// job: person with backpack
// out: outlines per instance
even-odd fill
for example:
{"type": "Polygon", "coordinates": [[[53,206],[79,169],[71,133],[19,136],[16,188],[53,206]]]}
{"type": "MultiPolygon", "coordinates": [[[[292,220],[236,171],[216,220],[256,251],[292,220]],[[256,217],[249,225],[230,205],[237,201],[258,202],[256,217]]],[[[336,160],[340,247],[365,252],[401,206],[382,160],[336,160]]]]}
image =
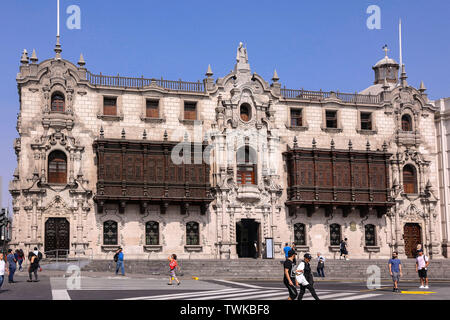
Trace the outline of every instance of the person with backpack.
{"type": "Polygon", "coordinates": [[[118,275],[119,268],[120,269],[121,269],[122,276],[125,276],[124,263],[124,254],[122,248],[119,248],[115,255],[114,256],[114,260],[116,263],[116,269],[115,274],[118,275]]]}
{"type": "MultiPolygon", "coordinates": [[[[37,261],[38,265],[38,269],[41,273],[42,269],[40,265],[40,261],[42,260],[43,256],[41,252],[39,251],[37,247],[34,247],[34,251],[32,253],[37,257],[38,263],[37,261]]],[[[29,259],[30,260],[32,256],[31,257],[31,253],[30,252],[29,259]]]]}
{"type": "Polygon", "coordinates": [[[318,262],[317,269],[318,276],[323,278],[325,277],[324,272],[324,266],[325,258],[319,253],[317,253],[318,262]]]}
{"type": "Polygon", "coordinates": [[[28,270],[29,276],[29,280],[26,281],[29,282],[33,282],[32,277],[33,272],[35,277],[35,278],[34,282],[38,282],[38,269],[40,268],[38,254],[37,256],[34,252],[30,252],[29,257],[30,264],[28,270]]]}
{"type": "Polygon", "coordinates": [[[429,258],[423,254],[423,250],[418,250],[418,255],[416,259],[416,272],[418,272],[421,284],[419,288],[423,288],[428,289],[429,287],[428,282],[427,271],[429,264],[429,258]]]}
{"type": "Polygon", "coordinates": [[[300,286],[300,291],[298,295],[298,300],[302,300],[304,294],[307,288],[315,300],[320,300],[315,291],[313,286],[314,282],[309,262],[311,261],[312,257],[308,252],[304,256],[304,260],[300,262],[295,273],[296,273],[296,281],[300,286]]]}
{"type": "Polygon", "coordinates": [[[168,259],[169,261],[170,277],[168,285],[172,285],[172,280],[175,279],[177,283],[177,285],[180,285],[180,282],[176,275],[176,270],[180,271],[180,268],[176,260],[177,258],[176,254],[172,254],[168,259]]]}

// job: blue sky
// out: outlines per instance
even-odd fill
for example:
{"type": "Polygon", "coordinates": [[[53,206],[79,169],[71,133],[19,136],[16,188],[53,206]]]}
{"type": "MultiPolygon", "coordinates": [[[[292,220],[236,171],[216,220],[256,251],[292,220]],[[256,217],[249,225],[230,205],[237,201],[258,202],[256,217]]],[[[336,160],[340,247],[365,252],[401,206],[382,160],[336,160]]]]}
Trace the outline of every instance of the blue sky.
{"type": "MultiPolygon", "coordinates": [[[[406,66],[409,84],[416,86],[423,80],[432,99],[450,96],[450,40],[450,1],[377,0],[314,1],[294,0],[203,1],[97,0],[61,0],[61,40],[64,58],[76,63],[82,51],[90,72],[116,75],[159,77],[174,80],[198,81],[204,77],[208,64],[212,66],[215,78],[225,76],[234,67],[237,45],[241,41],[246,44],[252,69],[270,82],[275,67],[282,84],[289,88],[336,90],[347,92],[360,91],[373,83],[372,67],[385,53],[380,49],[385,43],[390,47],[389,55],[398,61],[398,19],[403,19],[403,60],[406,66]],[[81,30],[69,30],[65,25],[67,7],[75,4],[81,8],[81,30]],[[366,11],[369,5],[378,5],[381,10],[381,30],[369,30],[365,24],[369,16],[366,11]]],[[[4,207],[10,199],[7,188],[16,164],[12,140],[18,136],[15,128],[19,102],[15,79],[22,50],[26,48],[31,53],[34,47],[40,61],[53,57],[56,31],[56,0],[15,0],[2,2],[0,17],[1,48],[0,53],[0,105],[2,109],[0,148],[2,154],[0,172],[3,182],[2,191],[4,207]]]]}

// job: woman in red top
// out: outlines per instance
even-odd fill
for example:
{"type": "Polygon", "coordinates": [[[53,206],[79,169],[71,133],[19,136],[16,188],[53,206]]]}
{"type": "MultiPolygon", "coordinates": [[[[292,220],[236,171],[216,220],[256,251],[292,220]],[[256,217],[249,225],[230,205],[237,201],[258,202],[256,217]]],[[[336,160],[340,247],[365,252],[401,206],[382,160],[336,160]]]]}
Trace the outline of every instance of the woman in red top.
{"type": "Polygon", "coordinates": [[[179,272],[180,268],[176,260],[177,258],[176,254],[172,254],[168,259],[170,261],[169,263],[170,273],[170,277],[168,285],[172,285],[172,279],[175,279],[177,283],[177,285],[180,285],[180,281],[178,279],[176,275],[176,268],[179,272]]]}

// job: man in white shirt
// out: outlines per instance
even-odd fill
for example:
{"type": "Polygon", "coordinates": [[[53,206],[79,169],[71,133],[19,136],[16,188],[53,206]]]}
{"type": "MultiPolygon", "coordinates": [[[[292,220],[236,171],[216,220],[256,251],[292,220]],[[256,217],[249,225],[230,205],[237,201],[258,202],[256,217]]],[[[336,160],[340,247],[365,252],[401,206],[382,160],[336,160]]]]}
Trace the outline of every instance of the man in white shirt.
{"type": "Polygon", "coordinates": [[[4,256],[3,253],[0,253],[0,287],[1,289],[4,280],[5,270],[6,268],[6,264],[4,260],[4,256]]]}
{"type": "Polygon", "coordinates": [[[298,300],[302,300],[304,294],[306,289],[308,289],[315,300],[319,300],[319,297],[317,295],[313,286],[313,282],[314,282],[309,262],[311,261],[312,257],[308,252],[304,256],[304,260],[300,262],[295,273],[296,273],[296,280],[300,287],[300,291],[298,295],[298,300]]]}
{"type": "Polygon", "coordinates": [[[418,255],[416,259],[416,273],[417,271],[420,278],[421,284],[422,285],[418,288],[423,288],[427,289],[429,288],[428,284],[427,269],[429,265],[429,258],[423,254],[423,250],[418,250],[418,255]],[[425,281],[425,285],[424,287],[424,283],[425,281]]]}

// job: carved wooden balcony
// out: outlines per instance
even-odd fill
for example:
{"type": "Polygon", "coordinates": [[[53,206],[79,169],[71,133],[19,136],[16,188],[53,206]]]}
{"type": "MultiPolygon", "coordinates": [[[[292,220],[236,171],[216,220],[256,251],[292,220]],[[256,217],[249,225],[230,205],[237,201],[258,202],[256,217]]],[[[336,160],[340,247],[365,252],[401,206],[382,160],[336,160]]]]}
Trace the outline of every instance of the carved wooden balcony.
{"type": "Polygon", "coordinates": [[[378,217],[385,213],[387,209],[394,204],[390,196],[389,169],[389,159],[391,155],[384,146],[383,151],[370,151],[369,149],[361,151],[353,150],[351,146],[348,150],[327,149],[309,148],[300,148],[296,146],[292,149],[288,147],[288,151],[283,154],[286,163],[288,178],[287,198],[286,205],[288,206],[290,215],[297,213],[301,207],[306,208],[307,215],[310,216],[321,207],[325,208],[325,215],[329,216],[338,208],[342,209],[343,215],[346,216],[358,209],[362,217],[376,211],[378,217]]]}
{"type": "Polygon", "coordinates": [[[174,164],[171,155],[172,150],[179,142],[115,139],[107,139],[101,138],[94,141],[93,145],[97,158],[97,192],[94,199],[97,203],[99,212],[102,212],[105,204],[111,202],[119,204],[119,211],[123,213],[127,203],[139,203],[142,214],[150,204],[160,204],[161,213],[165,213],[169,205],[173,204],[180,205],[182,214],[186,213],[192,206],[200,206],[200,214],[205,214],[208,204],[213,200],[210,191],[210,166],[203,161],[202,153],[208,145],[200,143],[191,143],[191,163],[174,164]],[[201,160],[195,163],[195,157],[201,160]]]}

